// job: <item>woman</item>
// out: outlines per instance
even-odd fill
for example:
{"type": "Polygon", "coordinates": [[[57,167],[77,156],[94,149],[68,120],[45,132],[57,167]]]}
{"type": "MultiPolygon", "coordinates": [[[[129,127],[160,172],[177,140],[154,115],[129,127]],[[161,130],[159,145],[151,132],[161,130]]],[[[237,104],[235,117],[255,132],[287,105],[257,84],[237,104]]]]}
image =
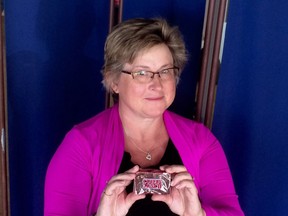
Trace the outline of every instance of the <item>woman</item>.
{"type": "Polygon", "coordinates": [[[45,186],[45,215],[94,215],[101,216],[148,215],[182,215],[188,216],[244,215],[240,207],[226,159],[220,144],[210,131],[201,124],[182,117],[167,110],[174,100],[177,84],[182,70],[187,60],[186,49],[180,33],[176,27],[170,27],[164,19],[133,19],[124,22],[115,27],[106,40],[105,49],[105,64],[103,68],[103,83],[106,89],[116,96],[118,101],[115,105],[92,118],[74,127],[67,135],[55,154],[48,168],[45,186]],[[138,195],[133,192],[131,186],[136,174],[140,168],[155,168],[172,174],[171,190],[169,194],[138,195]]]}

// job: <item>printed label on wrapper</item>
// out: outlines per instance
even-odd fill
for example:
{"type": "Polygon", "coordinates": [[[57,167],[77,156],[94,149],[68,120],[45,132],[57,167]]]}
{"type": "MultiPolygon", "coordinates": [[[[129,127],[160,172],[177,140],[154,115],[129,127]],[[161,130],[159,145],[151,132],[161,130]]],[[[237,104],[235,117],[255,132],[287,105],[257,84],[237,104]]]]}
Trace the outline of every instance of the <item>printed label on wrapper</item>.
{"type": "Polygon", "coordinates": [[[136,173],[136,175],[134,181],[134,192],[139,195],[140,194],[169,194],[170,192],[171,179],[171,175],[168,173],[158,170],[152,169],[143,169],[136,173]]]}

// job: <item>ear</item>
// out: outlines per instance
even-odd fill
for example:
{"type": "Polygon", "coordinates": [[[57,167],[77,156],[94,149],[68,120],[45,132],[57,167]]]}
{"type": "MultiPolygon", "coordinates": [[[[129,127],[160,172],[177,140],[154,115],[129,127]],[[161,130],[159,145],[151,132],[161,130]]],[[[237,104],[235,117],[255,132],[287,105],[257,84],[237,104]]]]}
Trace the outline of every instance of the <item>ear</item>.
{"type": "Polygon", "coordinates": [[[113,91],[113,92],[118,94],[119,93],[118,88],[118,83],[117,83],[114,81],[113,80],[111,87],[113,91]]]}

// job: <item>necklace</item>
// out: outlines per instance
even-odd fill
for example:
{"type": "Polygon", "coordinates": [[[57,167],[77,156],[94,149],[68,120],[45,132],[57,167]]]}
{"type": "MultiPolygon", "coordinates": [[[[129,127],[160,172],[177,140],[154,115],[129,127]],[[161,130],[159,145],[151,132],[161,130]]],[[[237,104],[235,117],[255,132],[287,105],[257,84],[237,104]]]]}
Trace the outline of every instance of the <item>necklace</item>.
{"type": "Polygon", "coordinates": [[[132,138],[133,137],[131,137],[125,132],[126,135],[137,149],[146,154],[146,157],[145,158],[150,161],[152,160],[152,156],[151,152],[158,147],[159,146],[157,146],[149,151],[145,151],[138,146],[134,141],[132,138]]]}

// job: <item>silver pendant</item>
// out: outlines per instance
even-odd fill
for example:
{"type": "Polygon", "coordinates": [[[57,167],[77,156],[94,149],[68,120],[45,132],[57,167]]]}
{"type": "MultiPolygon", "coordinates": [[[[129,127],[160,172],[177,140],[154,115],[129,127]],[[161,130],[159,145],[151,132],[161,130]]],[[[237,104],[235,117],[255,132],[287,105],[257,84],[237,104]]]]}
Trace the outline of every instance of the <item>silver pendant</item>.
{"type": "Polygon", "coordinates": [[[150,161],[152,158],[152,156],[149,152],[148,154],[147,152],[146,159],[150,161]]]}

